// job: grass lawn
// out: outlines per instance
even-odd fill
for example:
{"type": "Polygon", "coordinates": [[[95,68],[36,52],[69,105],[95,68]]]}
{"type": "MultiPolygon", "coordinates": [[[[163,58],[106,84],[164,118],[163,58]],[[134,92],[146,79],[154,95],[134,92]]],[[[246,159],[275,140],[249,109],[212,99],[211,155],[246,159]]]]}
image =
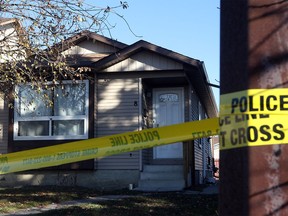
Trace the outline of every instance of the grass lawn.
{"type": "Polygon", "coordinates": [[[72,200],[86,200],[86,202],[81,202],[76,205],[62,205],[62,207],[58,209],[52,209],[44,211],[35,215],[83,215],[120,216],[132,215],[142,216],[155,215],[159,216],[182,215],[196,215],[210,216],[217,215],[218,197],[217,195],[198,195],[186,194],[182,192],[143,193],[125,190],[121,191],[100,192],[92,189],[68,187],[25,187],[21,188],[4,188],[0,189],[0,214],[4,214],[17,212],[23,209],[40,208],[53,204],[57,204],[72,200]],[[110,200],[96,200],[95,198],[110,194],[111,195],[125,195],[127,198],[110,200]]]}

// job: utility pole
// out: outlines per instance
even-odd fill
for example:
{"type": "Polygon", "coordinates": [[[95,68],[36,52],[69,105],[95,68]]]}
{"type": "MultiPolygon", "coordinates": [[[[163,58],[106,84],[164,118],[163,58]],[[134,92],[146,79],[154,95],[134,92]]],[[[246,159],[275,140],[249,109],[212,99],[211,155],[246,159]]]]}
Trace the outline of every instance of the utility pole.
{"type": "MultiPolygon", "coordinates": [[[[242,97],[242,103],[240,108],[243,112],[249,109],[255,111],[275,108],[288,123],[288,111],[280,112],[287,109],[288,81],[288,0],[221,0],[221,33],[220,48],[221,58],[220,62],[221,72],[220,76],[221,84],[220,94],[222,106],[222,96],[231,93],[230,101],[233,101],[233,93],[242,91],[247,93],[246,97],[242,97]],[[266,92],[279,89],[280,94],[272,94],[267,97],[263,96],[256,99],[256,95],[251,95],[247,89],[260,89],[266,92]]],[[[288,215],[288,164],[287,125],[272,123],[282,129],[270,130],[272,122],[268,117],[267,120],[259,119],[263,124],[267,123],[267,127],[263,127],[257,131],[254,126],[250,128],[248,120],[241,136],[234,131],[223,132],[220,141],[220,145],[231,145],[230,149],[220,149],[220,179],[219,210],[220,216],[231,216],[235,215],[244,216],[288,215]],[[240,139],[260,142],[254,144],[259,146],[251,146],[239,147],[240,139]],[[276,142],[266,145],[269,138],[276,142]],[[279,132],[278,136],[272,132],[279,132]],[[252,137],[251,131],[255,132],[252,137]]],[[[256,118],[270,116],[262,113],[256,118]]],[[[224,122],[229,123],[232,118],[228,117],[224,122]]],[[[221,107],[220,109],[220,122],[221,120],[221,107]]],[[[248,115],[247,119],[253,117],[248,115]]]]}

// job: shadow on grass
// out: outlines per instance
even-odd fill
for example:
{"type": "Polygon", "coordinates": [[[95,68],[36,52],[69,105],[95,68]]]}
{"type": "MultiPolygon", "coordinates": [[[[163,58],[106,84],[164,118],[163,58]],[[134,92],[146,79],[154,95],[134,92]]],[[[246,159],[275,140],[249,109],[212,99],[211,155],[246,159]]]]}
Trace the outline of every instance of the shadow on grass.
{"type": "Polygon", "coordinates": [[[73,206],[56,210],[52,210],[38,215],[50,216],[55,215],[84,215],[119,216],[133,216],[146,216],[151,215],[164,216],[199,215],[205,215],[209,216],[218,215],[217,212],[218,199],[217,195],[201,195],[194,196],[181,194],[169,193],[161,193],[154,195],[138,195],[134,197],[117,200],[103,201],[95,203],[76,205],[78,206],[73,206]]]}
{"type": "Polygon", "coordinates": [[[45,206],[54,203],[59,203],[70,200],[76,200],[86,199],[90,197],[98,197],[104,195],[118,194],[119,195],[134,195],[125,198],[112,200],[100,200],[91,199],[91,202],[80,203],[72,206],[63,205],[60,209],[50,210],[46,210],[41,213],[33,215],[41,215],[45,216],[54,215],[83,215],[120,216],[135,215],[140,216],[153,215],[162,216],[175,215],[179,216],[194,215],[212,216],[217,215],[218,197],[217,195],[193,195],[180,192],[168,193],[145,193],[130,191],[117,191],[103,192],[82,188],[48,187],[24,187],[26,188],[12,189],[0,189],[0,205],[6,203],[14,204],[27,203],[27,205],[23,205],[20,209],[45,206]]]}
{"type": "Polygon", "coordinates": [[[21,201],[30,202],[40,202],[38,203],[45,202],[51,202],[51,201],[56,203],[69,199],[83,198],[87,196],[87,192],[83,189],[74,188],[56,187],[40,187],[34,186],[36,187],[30,186],[32,187],[10,188],[5,188],[0,189],[0,202],[1,204],[1,200],[6,200],[10,202],[17,202],[21,201]]]}

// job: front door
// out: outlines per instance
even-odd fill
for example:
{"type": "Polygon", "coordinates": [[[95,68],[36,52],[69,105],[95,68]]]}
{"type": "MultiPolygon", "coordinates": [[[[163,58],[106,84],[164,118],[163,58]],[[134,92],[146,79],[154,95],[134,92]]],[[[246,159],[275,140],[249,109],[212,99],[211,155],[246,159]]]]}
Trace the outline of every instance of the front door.
{"type": "MultiPolygon", "coordinates": [[[[183,94],[184,96],[183,88],[168,88],[162,89],[153,89],[153,117],[154,127],[158,127],[180,123],[184,122],[184,99],[183,94]]],[[[171,158],[172,159],[183,158],[183,147],[182,142],[156,147],[153,150],[153,159],[167,159],[171,158]]]]}

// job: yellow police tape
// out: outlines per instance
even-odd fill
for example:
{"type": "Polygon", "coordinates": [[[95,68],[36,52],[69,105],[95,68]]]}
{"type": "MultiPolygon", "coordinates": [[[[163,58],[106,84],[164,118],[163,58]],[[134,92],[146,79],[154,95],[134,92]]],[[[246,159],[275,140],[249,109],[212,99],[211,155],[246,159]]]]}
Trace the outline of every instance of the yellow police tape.
{"type": "Polygon", "coordinates": [[[173,125],[157,128],[148,129],[135,132],[130,132],[98,138],[72,142],[70,143],[46,147],[6,154],[0,156],[0,174],[3,174],[47,167],[59,165],[73,162],[102,157],[127,152],[173,143],[202,138],[215,135],[219,133],[219,129],[218,118],[213,118],[204,120],[189,122],[181,124],[173,125]]]}
{"type": "Polygon", "coordinates": [[[288,93],[287,89],[251,89],[247,90],[221,95],[220,114],[220,118],[215,118],[156,128],[149,129],[138,131],[79,141],[53,146],[12,153],[0,156],[0,174],[3,174],[47,167],[95,158],[99,158],[116,154],[164,145],[177,142],[181,142],[220,134],[220,150],[224,150],[249,146],[258,146],[288,143],[288,121],[287,117],[288,109],[288,93]]]}
{"type": "Polygon", "coordinates": [[[220,114],[219,124],[220,126],[220,150],[230,149],[248,146],[258,146],[280,144],[288,143],[288,120],[287,116],[288,112],[288,90],[284,88],[285,89],[251,89],[223,95],[221,95],[220,114]]]}

